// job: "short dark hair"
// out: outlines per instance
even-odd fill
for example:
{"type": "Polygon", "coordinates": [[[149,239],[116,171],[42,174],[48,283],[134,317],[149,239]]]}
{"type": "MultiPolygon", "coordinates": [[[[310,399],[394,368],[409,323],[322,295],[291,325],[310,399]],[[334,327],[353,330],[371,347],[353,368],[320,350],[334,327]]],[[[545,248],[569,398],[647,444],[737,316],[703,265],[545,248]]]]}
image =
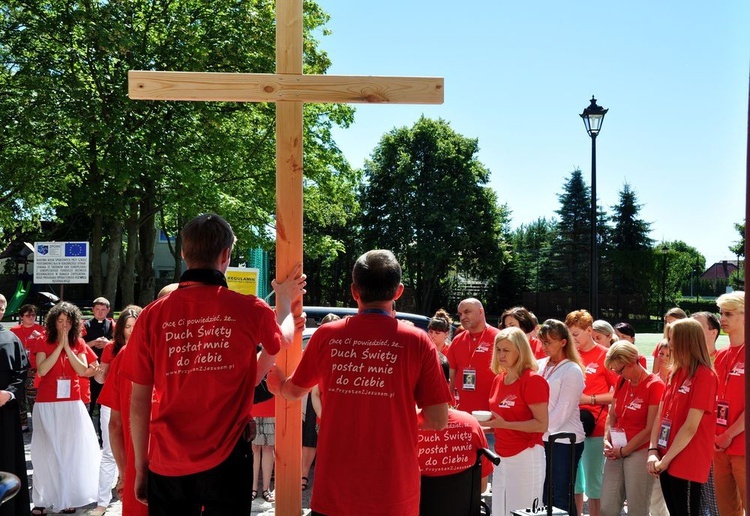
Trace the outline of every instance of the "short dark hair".
{"type": "Polygon", "coordinates": [[[185,261],[192,267],[201,266],[211,266],[225,249],[232,249],[236,241],[236,237],[229,223],[217,214],[203,214],[193,219],[186,224],[181,231],[182,239],[182,250],[185,261]]]}
{"type": "Polygon", "coordinates": [[[360,256],[355,263],[352,272],[352,280],[359,293],[361,301],[367,303],[393,300],[400,284],[402,271],[400,265],[391,251],[385,250],[371,250],[360,256]]]}
{"type": "Polygon", "coordinates": [[[701,317],[701,316],[705,318],[707,322],[709,329],[717,331],[717,338],[721,331],[721,326],[719,318],[715,314],[711,312],[705,311],[699,311],[691,315],[692,318],[701,317]]]}
{"type": "Polygon", "coordinates": [[[624,322],[620,322],[615,325],[615,330],[619,332],[632,338],[635,338],[636,334],[634,328],[628,323],[624,322]]]}
{"type": "Polygon", "coordinates": [[[58,341],[58,333],[56,325],[57,319],[63,314],[67,316],[71,323],[71,328],[68,334],[69,345],[74,346],[80,334],[81,328],[81,321],[82,317],[80,309],[75,305],[69,302],[61,301],[52,307],[48,313],[46,320],[47,342],[54,343],[58,341]]]}
{"type": "Polygon", "coordinates": [[[450,365],[448,359],[442,353],[438,353],[438,357],[439,361],[447,382],[450,383],[450,365]]]}
{"type": "Polygon", "coordinates": [[[527,334],[533,331],[536,327],[531,313],[524,307],[518,306],[505,310],[500,317],[500,328],[502,329],[506,328],[505,323],[506,317],[512,317],[517,320],[521,329],[527,334]]]}
{"type": "Polygon", "coordinates": [[[32,313],[37,314],[38,310],[36,306],[32,304],[23,304],[19,309],[19,315],[23,316],[24,315],[28,313],[32,313]]]}

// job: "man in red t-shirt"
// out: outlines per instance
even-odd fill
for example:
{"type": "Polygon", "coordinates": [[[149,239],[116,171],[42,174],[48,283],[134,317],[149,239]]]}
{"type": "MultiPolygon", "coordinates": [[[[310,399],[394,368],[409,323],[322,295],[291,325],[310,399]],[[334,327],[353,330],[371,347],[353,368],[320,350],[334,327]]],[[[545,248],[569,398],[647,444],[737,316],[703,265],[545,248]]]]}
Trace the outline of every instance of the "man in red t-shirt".
{"type": "Polygon", "coordinates": [[[613,398],[612,390],[617,381],[617,375],[604,366],[607,349],[593,341],[593,318],[587,310],[578,310],[567,314],[565,322],[573,337],[585,368],[585,387],[579,403],[579,411],[589,411],[595,422],[593,430],[586,436],[583,454],[579,463],[575,489],[578,512],[582,514],[584,491],[588,498],[590,516],[599,516],[601,491],[604,466],[603,441],[606,420],[609,406],[613,398]]]}
{"type": "Polygon", "coordinates": [[[304,293],[305,278],[299,265],[287,282],[273,284],[277,294],[276,315],[266,303],[254,296],[240,294],[227,289],[225,275],[236,238],[229,224],[217,214],[206,214],[191,220],[182,230],[182,252],[187,268],[174,292],[153,302],[142,311],[135,325],[121,368],[122,377],[133,382],[131,404],[131,429],[136,467],[135,492],[137,500],[148,504],[150,515],[197,514],[202,510],[216,514],[249,513],[251,509],[252,463],[251,441],[254,430],[251,413],[255,386],[271,366],[278,351],[292,342],[296,323],[304,323],[304,318],[295,319],[291,313],[291,301],[304,293]],[[152,390],[159,403],[151,420],[152,390]],[[264,349],[256,355],[257,345],[264,349]]]}
{"type": "Polygon", "coordinates": [[[736,291],[720,296],[717,300],[721,315],[720,320],[721,327],[729,337],[730,346],[721,350],[717,353],[714,365],[718,380],[718,400],[715,445],[713,462],[716,499],[720,515],[742,515],[747,508],[745,458],[746,452],[745,429],[745,364],[744,291],[736,291]]]}
{"type": "Polygon", "coordinates": [[[417,431],[419,423],[424,428],[443,429],[446,425],[450,394],[438,362],[438,352],[424,331],[396,320],[392,315],[392,303],[402,295],[401,268],[391,251],[373,250],[361,255],[353,267],[351,292],[359,307],[358,315],[320,326],[310,340],[295,371],[287,379],[278,368],[269,375],[267,382],[271,391],[288,399],[300,399],[315,386],[319,386],[323,406],[318,443],[316,475],[311,504],[313,513],[331,516],[346,514],[415,516],[419,510],[420,473],[417,452],[417,431]],[[415,405],[423,409],[418,421],[415,405]]]}
{"type": "Polygon", "coordinates": [[[495,337],[500,330],[487,324],[483,307],[479,300],[472,298],[466,298],[458,304],[458,311],[461,324],[466,330],[454,338],[447,355],[450,366],[450,391],[456,395],[457,409],[469,412],[480,410],[489,411],[489,399],[490,389],[495,376],[490,367],[495,337]]]}

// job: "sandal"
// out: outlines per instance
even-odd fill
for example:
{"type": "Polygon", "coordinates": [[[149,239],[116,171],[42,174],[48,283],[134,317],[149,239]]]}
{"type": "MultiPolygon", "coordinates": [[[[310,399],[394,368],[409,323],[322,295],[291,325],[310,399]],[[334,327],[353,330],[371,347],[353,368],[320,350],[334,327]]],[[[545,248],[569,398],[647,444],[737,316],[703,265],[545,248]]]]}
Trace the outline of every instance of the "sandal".
{"type": "Polygon", "coordinates": [[[308,488],[308,481],[309,483],[308,477],[304,477],[303,475],[302,479],[302,483],[301,487],[302,491],[306,491],[308,488]]]}
{"type": "Polygon", "coordinates": [[[254,501],[258,496],[258,491],[256,490],[252,490],[251,497],[251,501],[254,501]]]}
{"type": "Polygon", "coordinates": [[[60,514],[75,514],[77,511],[77,509],[73,508],[68,508],[61,511],[60,510],[60,514]]]}
{"type": "Polygon", "coordinates": [[[275,500],[274,496],[270,489],[267,489],[262,491],[262,496],[265,501],[271,503],[273,503],[275,500]]]}
{"type": "Polygon", "coordinates": [[[37,516],[42,516],[47,515],[46,509],[43,507],[34,507],[31,512],[32,515],[37,516]]]}

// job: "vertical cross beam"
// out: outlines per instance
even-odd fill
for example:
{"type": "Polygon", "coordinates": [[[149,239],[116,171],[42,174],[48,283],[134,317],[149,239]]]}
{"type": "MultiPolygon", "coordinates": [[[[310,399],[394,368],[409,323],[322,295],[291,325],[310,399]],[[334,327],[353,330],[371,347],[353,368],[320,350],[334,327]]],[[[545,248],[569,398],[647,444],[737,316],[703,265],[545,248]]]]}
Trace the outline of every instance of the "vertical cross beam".
{"type": "MultiPolygon", "coordinates": [[[[286,278],[296,263],[301,263],[303,256],[303,103],[299,101],[276,102],[276,183],[277,201],[276,278],[286,278]]],[[[276,513],[287,515],[298,515],[302,513],[301,484],[301,465],[302,413],[300,400],[289,401],[279,396],[276,400],[276,513]]],[[[303,39],[303,11],[302,0],[276,0],[276,74],[302,75],[303,39]]],[[[286,375],[290,374],[299,362],[302,349],[302,334],[297,332],[292,346],[283,351],[277,359],[277,365],[286,375]]],[[[297,315],[303,310],[301,298],[293,304],[293,312],[297,315]]]]}

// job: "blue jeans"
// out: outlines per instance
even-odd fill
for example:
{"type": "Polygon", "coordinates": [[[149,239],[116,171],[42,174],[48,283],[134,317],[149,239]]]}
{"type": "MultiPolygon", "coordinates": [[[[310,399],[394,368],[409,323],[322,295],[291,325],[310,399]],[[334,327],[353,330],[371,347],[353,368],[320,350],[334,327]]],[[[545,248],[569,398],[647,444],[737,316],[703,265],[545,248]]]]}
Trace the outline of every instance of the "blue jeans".
{"type": "Polygon", "coordinates": [[[548,469],[551,473],[545,477],[543,500],[545,504],[549,504],[548,496],[550,479],[552,483],[552,505],[563,510],[567,510],[571,516],[577,515],[575,500],[570,497],[571,486],[575,484],[575,474],[584,449],[584,442],[575,444],[574,465],[571,464],[571,451],[569,443],[556,442],[552,445],[545,441],[545,452],[548,469]]]}

